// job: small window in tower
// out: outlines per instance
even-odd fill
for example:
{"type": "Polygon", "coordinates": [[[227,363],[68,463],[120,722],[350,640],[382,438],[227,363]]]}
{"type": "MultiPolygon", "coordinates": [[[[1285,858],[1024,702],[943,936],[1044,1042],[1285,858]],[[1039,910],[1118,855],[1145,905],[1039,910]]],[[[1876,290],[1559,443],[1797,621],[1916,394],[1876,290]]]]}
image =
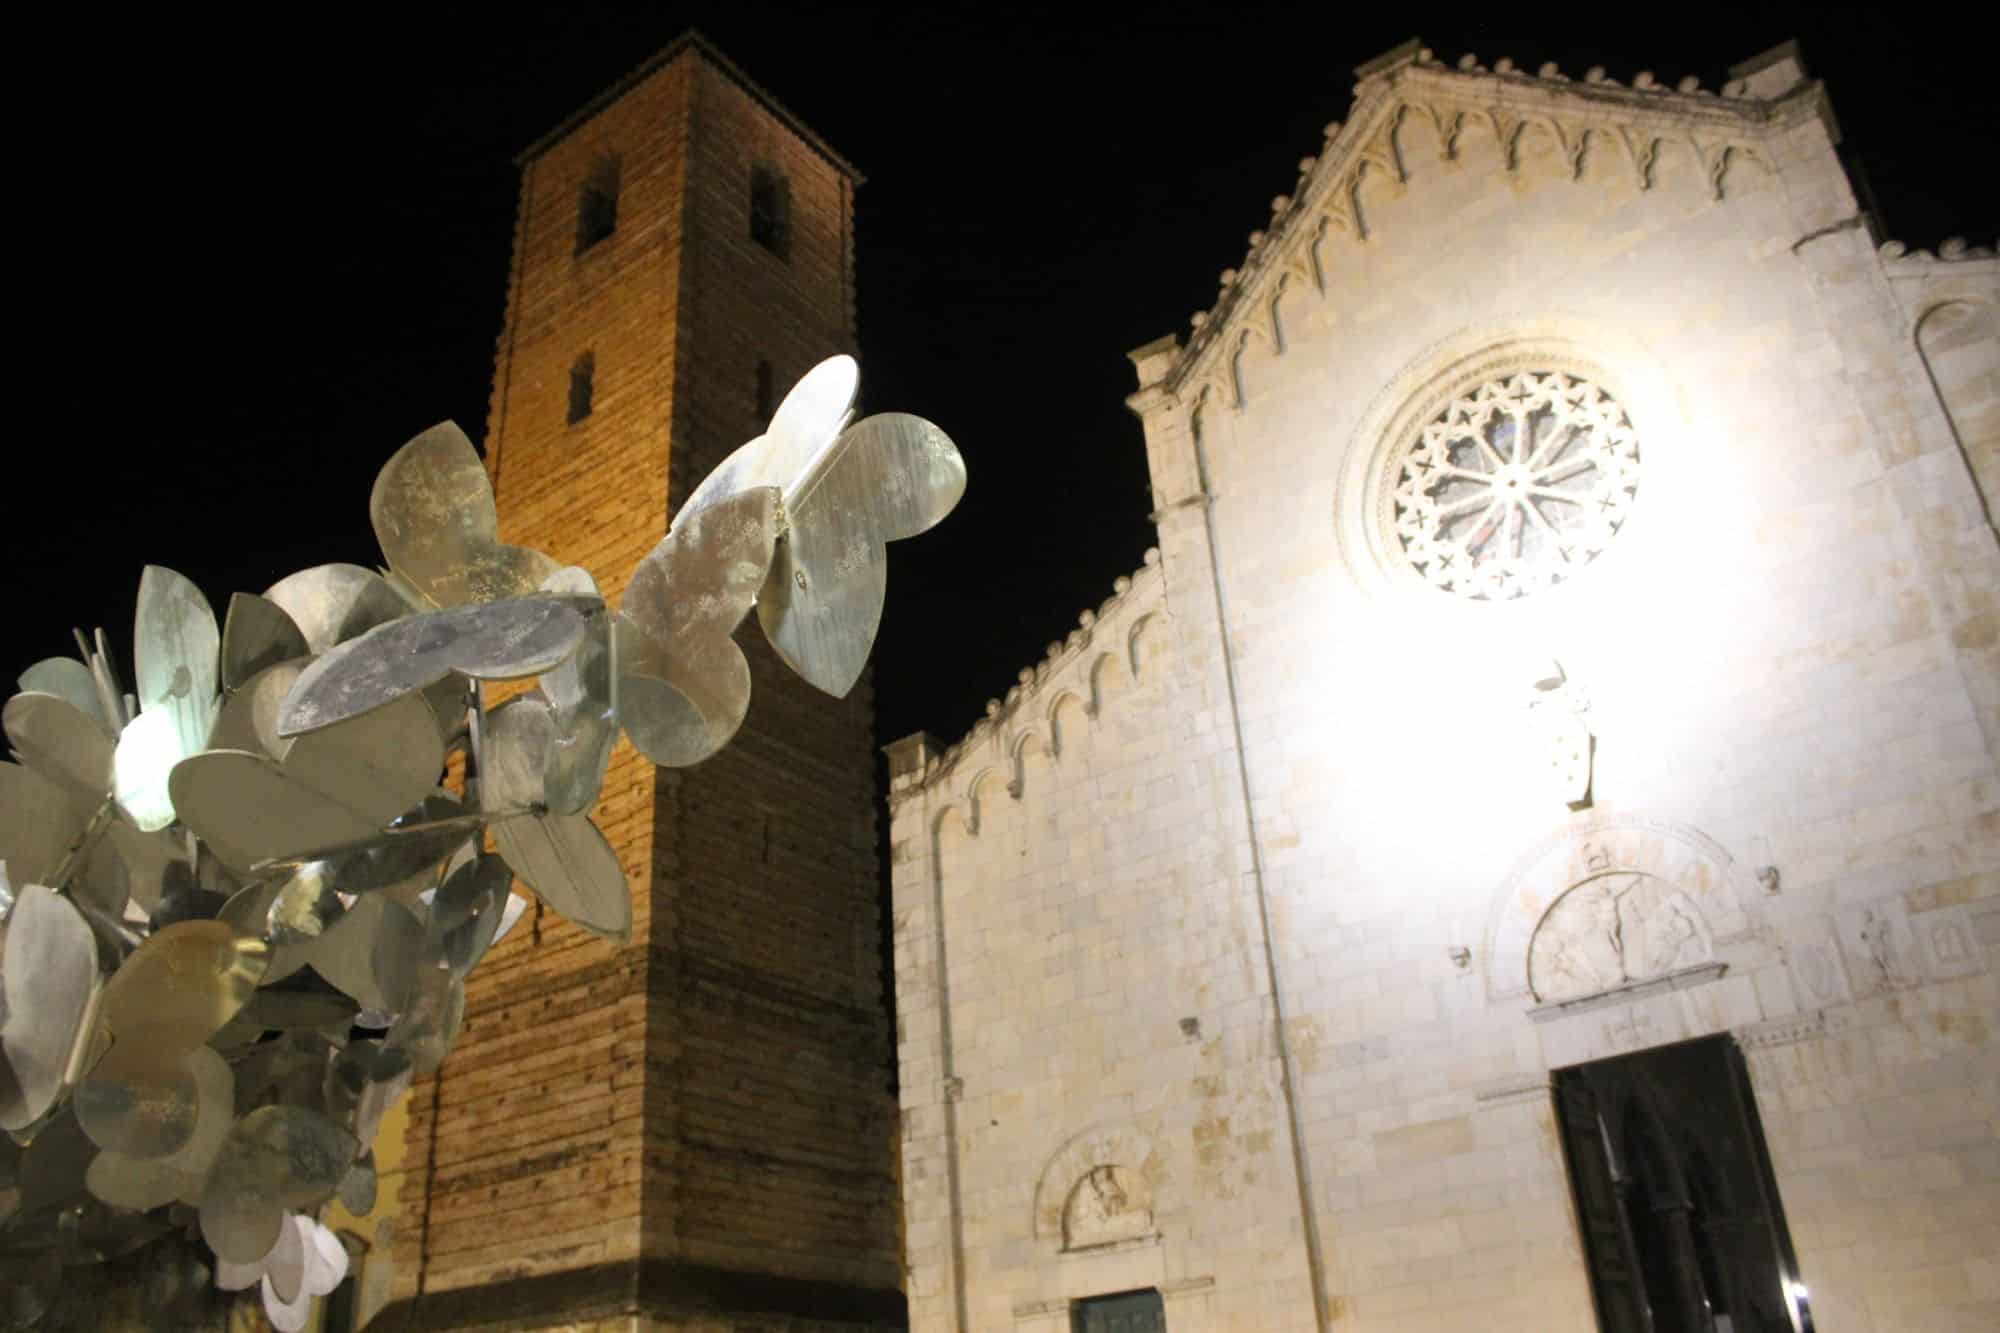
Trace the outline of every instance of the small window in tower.
{"type": "Polygon", "coordinates": [[[758,360],[755,370],[756,421],[760,430],[770,422],[775,410],[775,377],[772,363],[767,360],[758,360]]]}
{"type": "Polygon", "coordinates": [[[586,351],[571,365],[567,420],[573,426],[591,415],[593,406],[594,380],[594,355],[586,351]]]}
{"type": "Polygon", "coordinates": [[[788,180],[774,167],[760,163],[752,169],[750,200],[750,233],[753,240],[782,259],[789,256],[790,224],[790,193],[788,180]]]}
{"type": "Polygon", "coordinates": [[[580,255],[611,235],[616,228],[620,185],[620,164],[616,157],[603,157],[595,164],[580,190],[575,251],[580,255]]]}

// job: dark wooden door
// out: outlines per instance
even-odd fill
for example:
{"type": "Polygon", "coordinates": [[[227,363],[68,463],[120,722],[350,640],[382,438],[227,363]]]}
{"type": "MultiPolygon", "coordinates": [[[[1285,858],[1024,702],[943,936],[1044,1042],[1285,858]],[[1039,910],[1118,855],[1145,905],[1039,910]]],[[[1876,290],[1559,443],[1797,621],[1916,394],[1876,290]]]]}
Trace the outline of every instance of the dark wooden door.
{"type": "Polygon", "coordinates": [[[1566,1076],[1574,1071],[1565,1071],[1556,1081],[1559,1119],[1598,1320],[1602,1333],[1652,1333],[1652,1323],[1624,1210],[1609,1159],[1605,1133],[1593,1087],[1587,1078],[1566,1076]]]}
{"type": "Polygon", "coordinates": [[[1074,1333],[1163,1333],[1166,1327],[1162,1299],[1157,1291],[1147,1290],[1089,1299],[1078,1303],[1073,1312],[1074,1333]]]}

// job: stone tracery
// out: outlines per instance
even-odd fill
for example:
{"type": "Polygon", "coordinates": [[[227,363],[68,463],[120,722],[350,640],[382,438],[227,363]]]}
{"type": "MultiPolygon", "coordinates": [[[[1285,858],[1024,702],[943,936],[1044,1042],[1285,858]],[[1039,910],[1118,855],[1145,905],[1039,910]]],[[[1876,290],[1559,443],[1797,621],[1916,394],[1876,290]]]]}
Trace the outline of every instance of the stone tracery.
{"type": "Polygon", "coordinates": [[[1473,600],[1509,600],[1558,584],[1602,552],[1624,522],[1640,478],[1637,437],[1623,409],[1610,394],[1587,379],[1558,371],[1531,370],[1486,380],[1454,400],[1418,434],[1393,474],[1393,528],[1404,557],[1433,587],[1473,600]]]}

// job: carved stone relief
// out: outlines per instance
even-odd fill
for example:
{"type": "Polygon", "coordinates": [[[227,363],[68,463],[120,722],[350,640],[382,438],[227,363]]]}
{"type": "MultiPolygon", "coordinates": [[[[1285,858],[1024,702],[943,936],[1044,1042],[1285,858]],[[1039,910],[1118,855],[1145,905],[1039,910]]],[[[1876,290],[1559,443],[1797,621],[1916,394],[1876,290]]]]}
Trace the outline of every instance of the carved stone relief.
{"type": "Polygon", "coordinates": [[[1727,946],[1735,945],[1734,966],[1759,961],[1745,956],[1742,944],[1757,925],[1746,906],[1762,897],[1749,873],[1710,839],[1684,826],[1636,819],[1603,820],[1553,834],[1518,863],[1497,899],[1488,929],[1488,998],[1496,1002],[1524,996],[1543,1004],[1586,996],[1709,962],[1727,946]]]}
{"type": "Polygon", "coordinates": [[[1116,1163],[1094,1166],[1073,1185],[1064,1208],[1063,1223],[1064,1250],[1074,1250],[1152,1235],[1154,1231],[1150,1192],[1142,1176],[1116,1163]]]}
{"type": "Polygon", "coordinates": [[[1546,913],[1536,929],[1529,950],[1530,991],[1539,1002],[1570,999],[1606,991],[1707,961],[1713,953],[1697,905],[1683,892],[1656,876],[1640,872],[1614,871],[1589,878],[1566,892],[1546,913]]]}
{"type": "Polygon", "coordinates": [[[1909,920],[1900,898],[1893,898],[1842,911],[1837,918],[1842,948],[1849,961],[1854,994],[1858,999],[1919,984],[1923,977],[1909,920]]]}
{"type": "Polygon", "coordinates": [[[1821,917],[1810,920],[1794,930],[1789,947],[1789,965],[1798,999],[1802,1009],[1815,1010],[1849,1002],[1852,993],[1836,936],[1835,924],[1831,918],[1821,917]]]}

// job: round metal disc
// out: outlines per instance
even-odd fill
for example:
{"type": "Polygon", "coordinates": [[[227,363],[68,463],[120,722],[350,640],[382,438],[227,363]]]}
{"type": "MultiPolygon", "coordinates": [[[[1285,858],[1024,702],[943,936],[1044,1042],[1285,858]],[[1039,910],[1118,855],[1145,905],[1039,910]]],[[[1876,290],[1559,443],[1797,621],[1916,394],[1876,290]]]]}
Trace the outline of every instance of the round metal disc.
{"type": "Polygon", "coordinates": [[[243,935],[221,921],[188,921],[155,932],[122,965],[105,988],[100,1019],[117,1042],[142,1038],[157,1048],[181,1052],[197,1047],[232,1018],[247,1002],[269,964],[270,948],[261,938],[243,935]]]}
{"type": "Polygon", "coordinates": [[[117,1042],[73,1091],[72,1101],[79,1125],[99,1147],[135,1158],[153,1160],[167,1158],[187,1145],[195,1130],[199,1108],[199,1092],[192,1072],[176,1051],[135,1038],[117,1042]]]}
{"type": "Polygon", "coordinates": [[[20,693],[7,700],[0,717],[7,739],[23,763],[66,790],[86,817],[97,809],[111,789],[114,740],[97,719],[60,696],[43,693],[20,693]]]}
{"type": "Polygon", "coordinates": [[[20,890],[7,926],[0,976],[6,999],[6,1022],[0,1029],[0,1045],[13,1078],[0,1080],[0,1130],[23,1131],[49,1112],[64,1086],[87,1017],[100,988],[97,946],[89,924],[73,904],[41,885],[29,884],[20,890]]]}
{"type": "Polygon", "coordinates": [[[61,866],[71,848],[82,833],[88,820],[59,785],[37,772],[13,763],[0,763],[0,860],[5,862],[9,879],[15,886],[44,882],[61,866]]]}
{"type": "Polygon", "coordinates": [[[451,673],[482,679],[505,680],[537,675],[571,656],[584,634],[584,612],[574,599],[536,596],[462,607],[411,616],[378,628],[327,653],[308,668],[287,699],[280,725],[281,734],[293,735],[342,722],[379,707],[407,693],[425,689],[451,673]]]}
{"type": "Polygon", "coordinates": [[[313,848],[335,846],[361,841],[376,832],[378,825],[332,800],[290,775],[282,766],[265,756],[236,751],[207,751],[184,760],[171,771],[172,805],[183,821],[214,848],[219,856],[243,869],[259,861],[313,848]]]}
{"type": "Polygon", "coordinates": [[[521,596],[535,590],[558,567],[552,559],[535,550],[500,543],[494,497],[485,467],[469,440],[455,424],[446,421],[413,438],[385,463],[376,480],[370,500],[370,516],[388,564],[436,606],[454,606],[521,596]]]}
{"type": "Polygon", "coordinates": [[[297,572],[269,587],[263,595],[287,614],[304,637],[311,653],[321,654],[380,625],[408,614],[411,608],[378,574],[360,566],[335,562],[297,572]]]}
{"type": "Polygon", "coordinates": [[[258,673],[272,666],[307,656],[310,651],[303,633],[281,606],[266,598],[240,591],[232,596],[225,617],[221,643],[221,683],[224,691],[234,692],[258,673]]]}
{"type": "Polygon", "coordinates": [[[294,1106],[260,1106],[238,1121],[227,1137],[205,1184],[200,1205],[200,1226],[204,1238],[219,1257],[241,1265],[258,1261],[276,1244],[286,1211],[316,1208],[333,1194],[361,1147],[353,1135],[318,1113],[294,1106]]]}

